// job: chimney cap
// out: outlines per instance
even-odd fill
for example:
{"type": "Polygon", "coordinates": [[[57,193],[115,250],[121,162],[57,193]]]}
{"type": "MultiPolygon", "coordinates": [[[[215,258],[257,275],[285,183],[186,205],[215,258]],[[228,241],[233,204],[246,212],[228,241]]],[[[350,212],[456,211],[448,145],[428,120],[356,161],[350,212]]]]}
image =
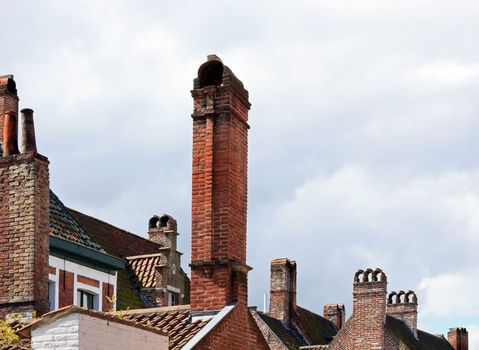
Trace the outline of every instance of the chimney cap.
{"type": "Polygon", "coordinates": [[[24,108],[19,112],[24,113],[32,113],[34,112],[33,109],[29,108],[24,108]]]}

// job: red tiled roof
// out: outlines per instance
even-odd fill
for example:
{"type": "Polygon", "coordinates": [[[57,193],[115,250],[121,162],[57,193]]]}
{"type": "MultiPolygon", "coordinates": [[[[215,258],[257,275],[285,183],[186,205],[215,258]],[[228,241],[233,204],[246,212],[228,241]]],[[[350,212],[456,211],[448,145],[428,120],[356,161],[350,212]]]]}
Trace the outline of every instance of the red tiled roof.
{"type": "Polygon", "coordinates": [[[119,312],[122,318],[140,323],[160,330],[169,334],[169,350],[179,350],[189,342],[209,321],[209,320],[189,322],[190,310],[190,305],[182,305],[180,306],[166,307],[137,310],[130,310],[123,313],[119,312]]]}
{"type": "Polygon", "coordinates": [[[95,241],[109,254],[121,258],[138,255],[158,253],[161,245],[127,231],[119,228],[100,220],[72,209],[68,209],[73,216],[88,232],[95,241]]]}
{"type": "Polygon", "coordinates": [[[155,280],[156,282],[156,266],[160,265],[161,263],[162,254],[161,254],[143,255],[144,256],[127,257],[128,265],[130,269],[130,273],[136,277],[138,284],[138,288],[156,288],[155,280]]]}

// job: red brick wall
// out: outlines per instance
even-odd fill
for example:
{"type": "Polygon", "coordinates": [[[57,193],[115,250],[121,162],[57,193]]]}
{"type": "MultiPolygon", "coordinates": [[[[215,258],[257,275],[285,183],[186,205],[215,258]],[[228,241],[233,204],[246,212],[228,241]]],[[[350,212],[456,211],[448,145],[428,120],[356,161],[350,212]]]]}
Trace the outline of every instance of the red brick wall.
{"type": "Polygon", "coordinates": [[[107,299],[113,300],[111,299],[114,293],[114,286],[111,284],[102,282],[102,311],[106,312],[111,310],[114,304],[107,299]]]}
{"type": "Polygon", "coordinates": [[[62,270],[59,270],[59,287],[58,285],[59,293],[59,308],[73,304],[74,298],[74,273],[62,270]]]}
{"type": "Polygon", "coordinates": [[[248,309],[237,305],[233,311],[223,319],[221,323],[214,328],[202,342],[195,347],[195,349],[202,350],[223,350],[228,349],[263,350],[268,350],[270,349],[259,329],[256,324],[248,309]]]}
{"type": "MultiPolygon", "coordinates": [[[[240,286],[233,280],[235,272],[240,265],[242,270],[246,270],[247,160],[247,133],[249,128],[247,124],[249,105],[247,91],[228,68],[224,67],[224,73],[220,78],[222,85],[203,87],[198,79],[195,80],[195,88],[192,93],[194,100],[193,127],[192,218],[192,253],[191,306],[193,311],[218,310],[238,298],[244,298],[240,302],[246,306],[247,300],[247,286],[240,286]]],[[[216,60],[213,64],[224,66],[216,60]]],[[[239,281],[246,280],[240,277],[239,281]]]]}
{"type": "Polygon", "coordinates": [[[38,155],[31,155],[18,154],[7,158],[0,159],[0,257],[0,316],[10,312],[35,311],[40,315],[49,310],[48,295],[48,262],[49,248],[48,237],[50,229],[49,214],[49,186],[48,161],[45,157],[38,155]]]}
{"type": "Polygon", "coordinates": [[[77,275],[77,281],[90,286],[96,287],[98,288],[100,283],[99,281],[85,276],[79,275],[77,275]]]}

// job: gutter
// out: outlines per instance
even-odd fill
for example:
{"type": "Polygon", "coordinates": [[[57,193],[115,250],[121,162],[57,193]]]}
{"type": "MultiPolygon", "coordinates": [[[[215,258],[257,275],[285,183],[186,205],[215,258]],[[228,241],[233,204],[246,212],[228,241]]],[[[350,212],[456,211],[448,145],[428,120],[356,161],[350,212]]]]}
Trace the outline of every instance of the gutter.
{"type": "Polygon", "coordinates": [[[113,256],[84,246],[70,241],[65,240],[52,236],[49,237],[50,254],[54,256],[84,265],[90,267],[101,270],[114,275],[116,270],[122,270],[126,269],[126,262],[122,259],[113,256]]]}

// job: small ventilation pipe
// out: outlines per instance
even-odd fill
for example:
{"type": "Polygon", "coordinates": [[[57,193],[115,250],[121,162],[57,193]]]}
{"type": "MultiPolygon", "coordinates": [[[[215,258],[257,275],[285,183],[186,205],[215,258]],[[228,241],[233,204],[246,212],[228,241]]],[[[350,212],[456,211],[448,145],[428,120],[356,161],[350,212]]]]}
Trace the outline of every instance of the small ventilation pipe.
{"type": "Polygon", "coordinates": [[[37,151],[35,132],[33,116],[33,109],[26,108],[21,110],[22,118],[22,153],[36,153],[37,151]]]}

